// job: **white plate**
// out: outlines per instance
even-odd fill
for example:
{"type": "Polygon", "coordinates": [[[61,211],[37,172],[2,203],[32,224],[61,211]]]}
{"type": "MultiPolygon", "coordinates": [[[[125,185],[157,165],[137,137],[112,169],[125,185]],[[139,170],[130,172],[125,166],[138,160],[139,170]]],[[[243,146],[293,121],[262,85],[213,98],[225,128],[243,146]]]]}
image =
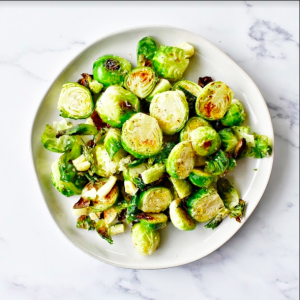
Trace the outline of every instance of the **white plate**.
{"type": "Polygon", "coordinates": [[[161,244],[158,250],[150,257],[139,256],[134,249],[130,236],[130,229],[128,225],[126,233],[114,237],[114,244],[110,245],[99,237],[96,232],[76,229],[76,217],[72,215],[71,209],[78,197],[65,198],[52,185],[50,178],[50,167],[52,162],[59,157],[59,154],[52,153],[44,149],[40,139],[46,124],[60,119],[57,104],[59,94],[62,86],[65,82],[78,80],[81,73],[86,72],[92,74],[92,67],[95,60],[99,57],[106,54],[114,54],[125,58],[136,66],[136,47],[139,40],[146,36],[152,36],[160,44],[175,45],[186,41],[195,47],[195,55],[191,60],[188,68],[184,75],[186,79],[197,82],[199,76],[210,76],[215,80],[225,81],[235,93],[235,98],[240,99],[245,107],[248,117],[247,122],[253,131],[263,134],[274,140],[273,130],[271,120],[267,106],[260,92],[252,80],[241,68],[219,49],[205,39],[198,35],[182,29],[161,26],[159,27],[148,27],[131,29],[115,33],[101,39],[87,48],[66,66],[54,81],[45,95],[36,114],[32,130],[32,154],[37,175],[44,198],[51,214],[56,223],[67,238],[76,246],[86,253],[99,260],[119,267],[139,269],[156,269],[173,267],[189,263],[204,257],[219,248],[237,232],[249,217],[259,202],[267,186],[271,172],[273,161],[273,156],[261,160],[257,159],[244,159],[238,163],[236,170],[228,175],[247,204],[246,214],[241,225],[232,219],[227,218],[216,230],[205,229],[202,223],[193,232],[181,232],[169,224],[166,229],[161,230],[161,244]]]}

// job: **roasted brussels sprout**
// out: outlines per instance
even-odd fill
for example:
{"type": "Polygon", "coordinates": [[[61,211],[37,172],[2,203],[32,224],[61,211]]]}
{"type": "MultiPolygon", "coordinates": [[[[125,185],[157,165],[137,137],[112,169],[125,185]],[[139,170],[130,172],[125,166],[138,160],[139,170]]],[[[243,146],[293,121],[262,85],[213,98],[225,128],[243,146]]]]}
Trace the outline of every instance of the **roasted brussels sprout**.
{"type": "Polygon", "coordinates": [[[166,169],[165,164],[163,164],[159,163],[152,166],[147,170],[143,171],[141,175],[142,179],[145,184],[149,184],[158,180],[162,177],[165,172],[166,169]]]}
{"type": "Polygon", "coordinates": [[[189,61],[186,57],[185,51],[181,49],[176,47],[164,46],[160,46],[158,50],[155,53],[153,59],[153,65],[156,71],[160,76],[164,78],[172,81],[176,81],[182,78],[183,74],[187,67],[189,63],[189,61]]]}
{"type": "Polygon", "coordinates": [[[98,133],[98,131],[96,127],[92,125],[86,124],[79,124],[77,125],[63,130],[59,130],[56,135],[57,139],[58,138],[65,135],[97,135],[98,133]]]}
{"type": "Polygon", "coordinates": [[[94,104],[91,93],[90,93],[89,89],[77,83],[67,83],[63,85],[59,98],[58,103],[58,108],[61,112],[61,116],[65,118],[78,119],[85,119],[89,117],[92,113],[94,108],[94,104]]]}
{"type": "Polygon", "coordinates": [[[106,55],[101,57],[94,63],[93,68],[93,75],[94,79],[101,83],[106,87],[113,85],[118,85],[123,86],[125,76],[131,71],[131,64],[127,60],[115,55],[106,55]]]}
{"type": "Polygon", "coordinates": [[[169,179],[172,183],[175,190],[180,200],[181,199],[185,198],[188,196],[192,193],[192,187],[190,183],[186,180],[173,178],[174,177],[170,177],[169,179]]]}
{"type": "Polygon", "coordinates": [[[235,169],[237,165],[237,164],[236,160],[232,157],[229,157],[229,161],[228,172],[229,172],[235,169]]]}
{"type": "Polygon", "coordinates": [[[238,141],[236,137],[231,128],[225,128],[218,132],[222,142],[222,148],[225,152],[229,153],[233,153],[235,150],[238,143],[238,141]]]}
{"type": "Polygon", "coordinates": [[[207,187],[216,181],[216,177],[208,173],[207,173],[200,169],[193,169],[190,175],[189,176],[189,180],[195,185],[199,187],[207,187]]]}
{"type": "Polygon", "coordinates": [[[239,126],[245,121],[246,115],[244,108],[242,104],[239,100],[235,99],[233,99],[230,106],[228,110],[224,116],[221,120],[221,123],[226,126],[232,127],[233,126],[239,126]]]}
{"type": "MultiPolygon", "coordinates": [[[[147,163],[143,163],[136,166],[129,166],[123,171],[123,175],[125,180],[134,183],[135,186],[142,190],[145,188],[146,184],[144,183],[142,178],[141,175],[144,171],[148,170],[148,165],[147,163]]],[[[131,187],[132,190],[135,190],[134,187],[131,187]]]]}
{"type": "Polygon", "coordinates": [[[209,223],[205,225],[205,228],[210,228],[214,230],[215,228],[219,226],[224,219],[229,215],[230,212],[231,211],[225,208],[221,210],[209,223]]]}
{"type": "Polygon", "coordinates": [[[172,149],[172,150],[167,160],[167,162],[166,169],[170,176],[171,176],[178,179],[183,179],[187,178],[193,169],[194,168],[195,160],[195,153],[190,142],[182,142],[178,144],[172,149]]]}
{"type": "Polygon", "coordinates": [[[155,252],[159,245],[160,241],[160,235],[158,231],[142,225],[141,223],[137,223],[132,227],[131,236],[134,246],[137,252],[141,255],[151,255],[155,252]]]}
{"type": "Polygon", "coordinates": [[[183,128],[185,124],[188,119],[189,113],[189,109],[185,97],[183,93],[179,91],[168,91],[155,95],[151,102],[150,107],[150,115],[156,119],[163,133],[168,135],[172,135],[178,132],[183,128]]]}
{"type": "Polygon", "coordinates": [[[206,165],[206,157],[202,156],[196,155],[195,162],[195,167],[201,167],[206,165]]]}
{"type": "Polygon", "coordinates": [[[123,148],[128,152],[137,158],[146,158],[155,155],[161,151],[162,145],[162,132],[156,119],[152,117],[142,113],[137,113],[128,120],[124,125],[122,129],[122,135],[121,137],[123,148]]]}
{"type": "Polygon", "coordinates": [[[190,112],[194,112],[195,110],[195,103],[198,97],[201,93],[202,89],[200,86],[193,82],[186,80],[180,80],[180,81],[176,83],[173,85],[172,90],[179,90],[183,92],[184,93],[189,106],[190,112]]]}
{"type": "Polygon", "coordinates": [[[214,176],[222,175],[223,174],[228,170],[229,164],[229,159],[224,151],[220,150],[211,156],[208,156],[206,160],[206,165],[204,169],[204,171],[213,175],[214,176]]]}
{"type": "Polygon", "coordinates": [[[106,90],[99,98],[96,105],[96,110],[99,114],[102,120],[110,125],[114,127],[120,128],[124,123],[127,120],[134,114],[140,111],[140,104],[139,99],[135,95],[130,92],[119,86],[109,86],[106,90]]]}
{"type": "Polygon", "coordinates": [[[104,220],[105,219],[99,219],[96,224],[95,227],[96,230],[99,236],[105,240],[110,244],[113,244],[113,241],[111,237],[110,233],[106,224],[104,220]]]}
{"type": "Polygon", "coordinates": [[[57,122],[53,122],[53,126],[47,125],[45,130],[41,137],[41,140],[43,144],[46,149],[53,152],[62,153],[71,149],[74,145],[76,141],[76,137],[65,135],[58,138],[56,138],[56,136],[59,131],[67,129],[72,127],[72,123],[67,123],[65,119],[61,121],[57,122]]]}
{"type": "Polygon", "coordinates": [[[238,140],[239,141],[243,139],[243,138],[245,139],[247,144],[247,148],[248,150],[255,146],[254,136],[250,133],[250,127],[248,126],[233,126],[232,129],[238,140]]]}
{"type": "Polygon", "coordinates": [[[134,94],[140,98],[143,99],[150,95],[150,94],[154,88],[157,80],[156,77],[155,73],[153,69],[149,67],[140,67],[133,69],[126,77],[124,83],[125,87],[129,90],[134,94]]]}
{"type": "Polygon", "coordinates": [[[212,188],[202,188],[195,192],[188,198],[187,203],[189,213],[196,221],[201,222],[206,222],[211,220],[224,208],[224,204],[222,200],[215,189],[211,187],[212,188]]]}
{"type": "Polygon", "coordinates": [[[106,134],[104,141],[104,146],[110,158],[113,159],[114,155],[122,148],[121,139],[121,130],[119,129],[113,128],[109,128],[108,132],[106,134]]]}
{"type": "Polygon", "coordinates": [[[246,202],[240,199],[239,202],[239,204],[233,208],[230,212],[230,218],[235,218],[237,222],[241,223],[241,220],[244,215],[245,212],[246,202]]]}
{"type": "Polygon", "coordinates": [[[199,116],[204,118],[208,120],[215,120],[222,119],[229,108],[234,94],[233,92],[225,83],[217,81],[218,82],[212,82],[205,86],[196,101],[196,112],[199,116]]]}
{"type": "Polygon", "coordinates": [[[157,49],[157,47],[156,43],[153,38],[149,37],[145,37],[139,41],[137,47],[137,64],[139,67],[146,66],[152,67],[153,63],[152,62],[153,57],[157,49]]]}
{"type": "Polygon", "coordinates": [[[171,85],[169,81],[165,79],[159,79],[156,85],[150,94],[145,100],[149,102],[151,102],[153,98],[155,95],[160,93],[165,92],[171,89],[172,86],[171,85]]]}
{"type": "Polygon", "coordinates": [[[221,144],[221,139],[217,132],[212,128],[207,126],[201,126],[194,130],[190,133],[190,137],[192,142],[193,149],[195,150],[196,154],[202,156],[206,156],[210,155],[214,153],[220,148],[221,144]]]}
{"type": "Polygon", "coordinates": [[[171,191],[167,188],[165,187],[157,186],[149,189],[148,190],[141,193],[139,201],[138,208],[144,212],[149,213],[158,213],[167,209],[173,198],[171,191]]]}
{"type": "Polygon", "coordinates": [[[185,209],[180,206],[181,202],[181,199],[173,200],[169,207],[169,212],[171,221],[174,226],[180,230],[186,231],[190,231],[195,229],[197,225],[197,224],[191,217],[185,209]]]}
{"type": "Polygon", "coordinates": [[[154,214],[148,213],[149,214],[143,213],[140,214],[136,216],[140,221],[140,222],[143,226],[148,227],[151,229],[156,230],[164,228],[167,226],[168,217],[165,214],[161,213],[154,214]]]}
{"type": "Polygon", "coordinates": [[[239,196],[237,192],[227,179],[223,178],[219,178],[217,182],[217,189],[220,196],[223,201],[226,208],[230,210],[232,210],[235,206],[239,204],[239,196]]]}
{"type": "Polygon", "coordinates": [[[187,122],[184,128],[181,130],[180,135],[180,141],[191,141],[190,133],[194,130],[200,127],[207,126],[207,127],[211,127],[210,123],[207,121],[199,117],[191,117],[187,122]]]}
{"type": "Polygon", "coordinates": [[[258,135],[255,133],[253,133],[255,146],[251,148],[249,152],[247,152],[247,155],[248,157],[259,158],[269,157],[272,153],[272,148],[270,144],[269,146],[269,140],[267,136],[262,135],[258,135]]]}
{"type": "Polygon", "coordinates": [[[84,73],[80,75],[83,77],[76,82],[78,83],[88,88],[89,88],[92,93],[97,94],[102,90],[103,86],[104,85],[100,83],[92,78],[92,75],[86,74],[88,73],[84,73]]]}

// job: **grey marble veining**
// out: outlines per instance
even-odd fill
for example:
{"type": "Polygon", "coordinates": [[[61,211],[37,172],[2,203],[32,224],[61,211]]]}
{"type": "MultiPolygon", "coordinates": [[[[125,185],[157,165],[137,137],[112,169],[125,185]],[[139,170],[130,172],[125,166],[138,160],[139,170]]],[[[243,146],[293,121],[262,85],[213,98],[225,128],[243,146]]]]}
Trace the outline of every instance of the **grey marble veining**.
{"type": "Polygon", "coordinates": [[[299,67],[299,4],[295,2],[264,2],[246,1],[221,3],[206,2],[106,3],[97,2],[89,3],[0,3],[0,46],[0,63],[1,103],[4,114],[1,119],[2,127],[1,167],[2,196],[2,214],[0,220],[0,299],[44,299],[84,299],[98,298],[108,300],[130,299],[153,300],[180,300],[184,299],[221,300],[299,299],[299,67]],[[124,27],[147,25],[152,23],[178,26],[198,33],[212,42],[236,61],[253,79],[261,91],[269,108],[275,132],[275,160],[271,180],[262,200],[249,220],[226,244],[210,255],[198,261],[178,268],[155,271],[129,270],[112,267],[96,261],[79,251],[66,241],[54,224],[47,211],[36,183],[30,159],[29,140],[31,123],[40,100],[49,84],[65,64],[86,46],[101,36],[124,27]]]}

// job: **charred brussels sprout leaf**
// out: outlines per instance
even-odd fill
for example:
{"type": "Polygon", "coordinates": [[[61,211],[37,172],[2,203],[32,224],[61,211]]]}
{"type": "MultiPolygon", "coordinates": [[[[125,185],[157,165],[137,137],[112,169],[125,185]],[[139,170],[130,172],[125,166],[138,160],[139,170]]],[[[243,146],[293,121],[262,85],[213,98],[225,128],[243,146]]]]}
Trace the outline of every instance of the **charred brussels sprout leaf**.
{"type": "Polygon", "coordinates": [[[229,166],[229,159],[225,153],[221,150],[218,151],[218,152],[211,156],[208,156],[206,161],[206,165],[204,169],[204,171],[213,175],[216,176],[224,174],[227,170],[229,166]]]}
{"type": "Polygon", "coordinates": [[[227,179],[223,178],[219,178],[217,182],[217,189],[220,196],[223,201],[226,208],[230,210],[232,210],[239,202],[239,196],[237,192],[227,179]]]}
{"type": "Polygon", "coordinates": [[[204,77],[199,77],[198,81],[198,85],[203,88],[208,84],[214,81],[213,80],[211,77],[207,76],[204,77]]]}
{"type": "Polygon", "coordinates": [[[126,217],[127,223],[130,223],[136,220],[139,212],[138,208],[139,198],[139,194],[135,194],[131,199],[131,200],[128,205],[126,217]]]}
{"type": "Polygon", "coordinates": [[[239,202],[239,204],[232,209],[230,213],[230,217],[233,218],[235,218],[237,222],[241,223],[241,220],[244,215],[245,211],[246,204],[245,201],[244,201],[240,199],[239,202]]]}
{"type": "Polygon", "coordinates": [[[126,76],[124,84],[126,88],[127,89],[140,98],[143,99],[150,95],[150,94],[154,88],[157,80],[156,79],[155,73],[152,68],[148,67],[139,67],[134,69],[126,76]]]}
{"type": "Polygon", "coordinates": [[[125,77],[131,70],[131,64],[127,60],[122,58],[118,56],[110,55],[106,55],[101,57],[94,63],[93,68],[93,73],[94,79],[101,83],[106,87],[113,85],[118,85],[122,86],[124,82],[125,77]]]}
{"type": "Polygon", "coordinates": [[[111,160],[112,159],[122,147],[121,140],[121,130],[119,129],[114,128],[110,128],[107,133],[104,140],[104,146],[111,160]]]}
{"type": "Polygon", "coordinates": [[[233,153],[235,150],[238,143],[238,140],[233,132],[231,128],[226,128],[218,132],[222,142],[222,150],[223,148],[225,152],[229,153],[233,153]]]}
{"type": "Polygon", "coordinates": [[[242,124],[245,121],[246,115],[244,108],[242,104],[239,100],[233,99],[229,108],[229,109],[225,115],[221,120],[221,121],[223,125],[231,127],[232,126],[238,126],[242,124]]]}
{"type": "Polygon", "coordinates": [[[77,83],[67,83],[63,85],[59,98],[58,104],[58,108],[61,112],[61,116],[66,118],[77,119],[85,119],[91,116],[94,108],[94,104],[91,93],[90,93],[89,89],[77,83]]]}
{"type": "Polygon", "coordinates": [[[214,230],[215,228],[219,226],[224,219],[229,215],[230,212],[231,211],[225,208],[219,212],[209,223],[205,225],[205,228],[210,228],[214,230]]]}
{"type": "Polygon", "coordinates": [[[174,81],[181,79],[190,61],[186,57],[185,50],[175,47],[164,46],[160,46],[156,52],[153,58],[153,65],[157,73],[162,77],[169,80],[174,81]]]}
{"type": "Polygon", "coordinates": [[[92,75],[86,74],[88,73],[84,73],[80,75],[83,77],[76,82],[90,89],[90,91],[94,94],[98,94],[102,90],[103,86],[102,84],[92,78],[92,75]]]}
{"type": "Polygon", "coordinates": [[[63,121],[53,123],[53,126],[47,125],[45,130],[41,137],[41,140],[43,144],[46,149],[53,152],[62,153],[71,149],[76,141],[76,137],[72,137],[67,135],[59,137],[59,138],[56,137],[59,131],[67,129],[73,126],[72,125],[71,123],[67,123],[66,120],[61,120],[63,121]]]}
{"type": "Polygon", "coordinates": [[[140,111],[140,104],[139,100],[135,95],[130,92],[119,86],[109,86],[106,90],[99,98],[96,105],[96,110],[99,114],[102,120],[110,125],[114,127],[121,128],[125,121],[129,119],[132,115],[140,111]]]}
{"type": "Polygon", "coordinates": [[[156,50],[157,50],[157,46],[156,43],[153,38],[149,37],[145,37],[139,41],[137,47],[137,65],[141,67],[142,66],[147,66],[152,67],[153,64],[152,61],[154,55],[156,50]]]}
{"type": "Polygon", "coordinates": [[[83,215],[81,216],[77,219],[77,222],[76,227],[79,228],[90,230],[96,229],[95,228],[95,222],[88,216],[83,215]]]}

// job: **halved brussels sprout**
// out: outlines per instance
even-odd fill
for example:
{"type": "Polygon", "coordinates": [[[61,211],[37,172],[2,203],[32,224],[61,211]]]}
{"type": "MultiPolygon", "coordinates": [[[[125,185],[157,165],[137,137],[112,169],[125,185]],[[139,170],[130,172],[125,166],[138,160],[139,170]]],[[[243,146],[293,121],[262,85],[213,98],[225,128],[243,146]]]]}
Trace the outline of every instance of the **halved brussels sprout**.
{"type": "Polygon", "coordinates": [[[215,228],[219,226],[224,219],[229,215],[230,212],[231,211],[225,208],[221,210],[209,223],[205,225],[205,228],[210,228],[214,230],[215,228]]]}
{"type": "Polygon", "coordinates": [[[65,135],[58,138],[56,138],[56,136],[59,131],[67,129],[72,127],[72,123],[67,123],[65,119],[62,120],[58,122],[53,122],[53,126],[47,125],[45,130],[41,137],[41,141],[42,141],[44,147],[48,150],[53,152],[62,153],[71,149],[74,145],[76,141],[76,137],[65,135]]]}
{"type": "Polygon", "coordinates": [[[146,158],[155,155],[161,151],[162,145],[162,132],[156,119],[152,117],[142,113],[137,113],[128,120],[124,125],[122,129],[122,134],[121,138],[123,147],[129,153],[138,158],[146,158]]]}
{"type": "Polygon", "coordinates": [[[172,86],[171,85],[169,81],[165,79],[159,79],[156,85],[150,94],[145,100],[149,102],[151,102],[154,96],[157,94],[170,90],[172,86]]]}
{"type": "Polygon", "coordinates": [[[106,87],[113,85],[118,85],[122,86],[124,81],[125,76],[131,71],[131,65],[129,61],[118,56],[112,55],[106,55],[101,57],[94,63],[93,68],[93,75],[94,79],[101,83],[106,87]]]}
{"type": "Polygon", "coordinates": [[[195,229],[197,225],[197,224],[191,217],[185,209],[181,207],[180,206],[181,199],[173,200],[169,207],[169,212],[171,221],[174,226],[180,230],[186,231],[190,231],[195,229]]]}
{"type": "Polygon", "coordinates": [[[189,106],[190,112],[194,112],[195,110],[195,103],[198,97],[201,93],[202,92],[202,88],[200,86],[193,82],[186,80],[180,80],[180,81],[174,84],[172,88],[172,90],[179,90],[183,92],[184,93],[189,106]]]}
{"type": "Polygon", "coordinates": [[[235,99],[233,99],[230,106],[228,111],[227,112],[221,120],[221,122],[223,125],[231,127],[232,126],[238,126],[242,124],[245,121],[246,115],[244,108],[242,104],[239,100],[235,99]]]}
{"type": "Polygon", "coordinates": [[[224,149],[224,151],[229,153],[233,153],[236,148],[238,141],[236,137],[231,128],[225,128],[218,132],[222,142],[222,149],[224,149]]]}
{"type": "Polygon", "coordinates": [[[216,181],[216,177],[208,173],[207,173],[200,169],[193,169],[190,175],[189,176],[189,180],[195,185],[199,187],[207,187],[216,181]]]}
{"type": "Polygon", "coordinates": [[[121,139],[121,130],[119,129],[113,128],[109,128],[108,132],[106,134],[104,141],[104,146],[110,158],[113,159],[114,155],[122,148],[121,139]]]}
{"type": "Polygon", "coordinates": [[[192,171],[194,167],[195,161],[195,153],[190,142],[182,142],[178,144],[172,149],[167,161],[166,169],[170,176],[171,176],[178,179],[183,179],[187,178],[192,171]]]}
{"type": "Polygon", "coordinates": [[[159,186],[157,186],[149,189],[148,190],[141,193],[139,201],[138,208],[144,212],[149,213],[158,213],[167,209],[173,198],[171,191],[167,188],[159,186]]]}
{"type": "Polygon", "coordinates": [[[178,179],[171,177],[169,178],[172,183],[175,190],[180,200],[188,196],[192,193],[192,187],[190,183],[186,180],[182,179],[178,179]]]}
{"type": "Polygon", "coordinates": [[[220,148],[221,144],[221,139],[217,132],[211,127],[206,126],[202,126],[194,130],[190,133],[190,137],[192,142],[193,149],[195,150],[196,154],[202,156],[206,156],[210,155],[214,153],[220,148]]]}
{"type": "Polygon", "coordinates": [[[239,204],[239,196],[237,192],[227,179],[223,178],[219,178],[217,182],[217,189],[220,196],[224,203],[225,207],[231,210],[237,205],[239,204]]]}
{"type": "Polygon", "coordinates": [[[67,83],[63,85],[59,98],[58,103],[58,108],[61,112],[61,116],[65,118],[78,119],[85,119],[89,117],[92,113],[94,108],[94,104],[91,93],[90,93],[89,89],[77,83],[67,83]]]}
{"type": "Polygon", "coordinates": [[[158,180],[162,177],[165,172],[166,168],[164,164],[159,163],[152,166],[147,170],[143,171],[141,175],[142,179],[145,184],[148,184],[154,182],[158,180]]]}
{"type": "Polygon", "coordinates": [[[202,156],[196,155],[195,162],[195,167],[201,167],[206,165],[206,158],[202,156]]]}
{"type": "Polygon", "coordinates": [[[172,135],[181,130],[184,126],[187,120],[188,120],[189,112],[188,104],[186,100],[183,92],[177,91],[168,91],[155,95],[151,102],[150,107],[150,115],[155,118],[156,118],[163,133],[168,135],[172,135]]]}
{"type": "Polygon", "coordinates": [[[139,41],[137,47],[137,65],[141,67],[142,66],[147,66],[152,67],[152,59],[157,49],[157,46],[155,40],[150,37],[145,37],[139,41]]]}
{"type": "Polygon", "coordinates": [[[206,165],[204,169],[204,171],[213,175],[216,176],[224,174],[228,169],[229,165],[229,159],[226,154],[226,153],[221,150],[220,150],[211,156],[208,156],[206,161],[206,165]]]}
{"type": "Polygon", "coordinates": [[[127,154],[125,150],[121,149],[113,156],[112,160],[110,157],[103,144],[98,144],[92,151],[93,158],[94,162],[93,166],[95,167],[94,172],[100,176],[104,177],[108,177],[118,172],[119,168],[119,163],[123,157],[124,158],[127,154]]]}
{"type": "Polygon", "coordinates": [[[105,240],[110,244],[113,244],[113,240],[112,239],[109,231],[104,220],[105,219],[99,219],[96,224],[95,227],[96,230],[99,236],[105,240]]]}
{"type": "Polygon", "coordinates": [[[159,231],[151,229],[148,227],[144,226],[140,223],[137,223],[132,227],[131,236],[134,246],[137,252],[141,255],[151,255],[155,252],[159,245],[160,241],[160,236],[159,231]]]}
{"type": "Polygon", "coordinates": [[[251,150],[247,152],[247,155],[248,157],[259,158],[269,157],[272,153],[272,147],[273,146],[269,145],[269,141],[268,137],[263,135],[259,135],[255,133],[253,133],[254,138],[255,146],[250,149],[251,150]]]}
{"type": "Polygon", "coordinates": [[[205,86],[196,101],[196,112],[199,116],[204,118],[208,120],[215,120],[222,119],[229,108],[231,104],[232,99],[234,95],[233,91],[223,82],[218,81],[216,82],[212,82],[205,86]]]}
{"type": "Polygon", "coordinates": [[[186,203],[189,208],[188,211],[191,216],[197,221],[203,223],[201,222],[206,222],[211,220],[224,208],[224,204],[222,200],[215,189],[211,187],[212,188],[202,188],[197,191],[191,195],[188,199],[186,203]]]}
{"type": "Polygon", "coordinates": [[[191,141],[191,137],[190,135],[192,131],[200,127],[206,126],[207,127],[211,127],[210,123],[207,121],[199,117],[191,117],[187,122],[184,128],[181,130],[180,135],[180,141],[191,141]]]}
{"type": "Polygon", "coordinates": [[[167,226],[168,217],[165,214],[161,213],[154,214],[148,213],[149,214],[143,213],[141,215],[140,213],[137,217],[140,221],[140,222],[143,226],[148,227],[151,229],[156,230],[164,228],[167,226]]]}
{"type": "Polygon", "coordinates": [[[142,99],[146,98],[151,93],[155,86],[156,82],[156,77],[155,73],[153,69],[149,67],[140,67],[133,69],[126,77],[124,83],[125,87],[138,97],[142,99]]]}
{"type": "Polygon", "coordinates": [[[153,59],[153,64],[154,68],[159,75],[164,78],[169,80],[176,81],[182,78],[184,72],[189,64],[189,60],[186,58],[186,54],[184,50],[176,47],[164,46],[160,46],[158,50],[155,53],[153,59]]]}
{"type": "Polygon", "coordinates": [[[114,127],[121,128],[125,121],[126,121],[134,114],[140,111],[140,104],[139,100],[135,95],[130,92],[119,86],[109,86],[106,90],[99,98],[96,105],[96,110],[99,114],[102,120],[110,125],[114,127]]]}

